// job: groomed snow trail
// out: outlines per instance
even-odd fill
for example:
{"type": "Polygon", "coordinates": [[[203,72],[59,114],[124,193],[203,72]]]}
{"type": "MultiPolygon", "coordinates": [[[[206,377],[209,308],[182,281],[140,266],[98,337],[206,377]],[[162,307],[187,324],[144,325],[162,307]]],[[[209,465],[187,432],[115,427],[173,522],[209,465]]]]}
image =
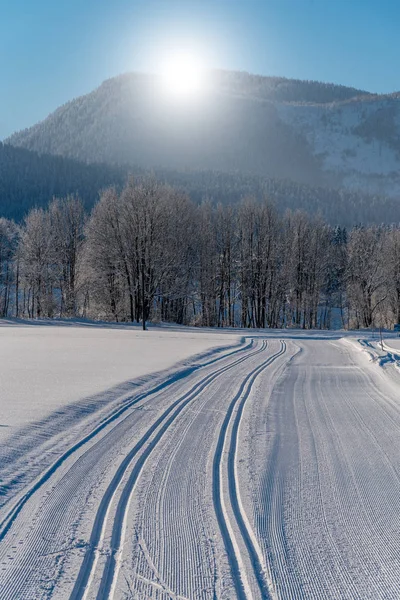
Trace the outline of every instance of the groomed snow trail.
{"type": "MultiPolygon", "coordinates": [[[[136,457],[147,441],[151,439],[140,455],[127,479],[123,485],[113,518],[111,532],[111,552],[106,559],[97,596],[99,598],[113,597],[122,547],[122,540],[126,526],[126,516],[134,489],[149,456],[185,408],[195,400],[197,404],[202,401],[202,396],[217,379],[232,369],[246,362],[249,357],[245,356],[233,361],[229,364],[216,369],[202,379],[189,390],[171,404],[169,408],[156,420],[138,443],[129,453],[121,465],[102,500],[91,535],[90,550],[86,555],[71,596],[73,600],[83,598],[87,593],[87,586],[93,582],[93,570],[97,566],[95,549],[106,526],[109,509],[119,485],[132,460],[136,457]],[[150,438],[154,432],[154,437],[150,438]]],[[[260,349],[251,353],[250,358],[261,353],[266,345],[264,341],[260,349]]]]}
{"type": "Polygon", "coordinates": [[[346,342],[285,336],[283,340],[258,337],[166,380],[157,382],[152,388],[137,392],[61,456],[17,498],[0,524],[0,600],[235,600],[392,600],[400,597],[400,374],[396,370],[389,376],[378,363],[368,362],[366,354],[346,342]]]}
{"type": "MultiPolygon", "coordinates": [[[[215,428],[224,417],[230,402],[238,402],[245,381],[267,366],[271,354],[265,341],[250,342],[208,360],[199,368],[187,369],[143,394],[125,400],[123,405],[67,451],[16,500],[0,524],[0,599],[45,598],[99,598],[124,597],[129,584],[124,569],[133,539],[159,575],[150,574],[152,592],[160,587],[162,593],[176,594],[176,582],[168,583],[175,574],[189,590],[194,578],[203,597],[208,584],[205,565],[221,554],[215,545],[220,543],[223,565],[213,575],[212,587],[220,579],[227,588],[232,589],[230,566],[215,518],[209,517],[216,541],[208,544],[204,551],[205,564],[197,561],[192,573],[184,562],[176,562],[174,570],[163,575],[163,565],[152,557],[152,549],[145,537],[131,531],[131,508],[140,496],[147,477],[152,474],[154,468],[153,455],[160,451],[167,456],[165,447],[172,435],[186,431],[184,423],[196,420],[203,410],[219,417],[208,437],[212,446],[217,436],[215,428]],[[216,389],[220,392],[217,399],[214,394],[216,389]]],[[[193,462],[196,478],[196,460],[189,451],[183,463],[193,462]]],[[[207,513],[207,507],[194,498],[201,510],[207,513]]],[[[206,479],[211,494],[212,482],[208,475],[206,479]]],[[[198,539],[191,538],[195,553],[198,539]]],[[[172,553],[161,560],[171,561],[172,553]]]]}
{"type": "Polygon", "coordinates": [[[269,403],[265,402],[263,381],[253,406],[255,413],[248,415],[246,432],[250,437],[250,448],[245,467],[252,471],[252,496],[249,503],[255,529],[269,567],[277,599],[394,600],[400,596],[400,378],[394,388],[393,382],[377,364],[368,363],[366,357],[343,342],[298,341],[299,352],[288,364],[271,391],[269,403]]]}

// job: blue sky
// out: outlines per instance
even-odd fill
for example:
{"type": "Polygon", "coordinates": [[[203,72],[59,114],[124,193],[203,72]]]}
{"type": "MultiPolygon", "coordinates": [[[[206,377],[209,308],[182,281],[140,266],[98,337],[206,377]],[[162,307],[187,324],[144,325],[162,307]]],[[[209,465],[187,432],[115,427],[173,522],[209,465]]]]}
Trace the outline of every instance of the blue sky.
{"type": "Polygon", "coordinates": [[[377,92],[400,91],[400,72],[397,65],[400,52],[400,0],[136,0],[0,0],[0,140],[16,130],[32,125],[67,100],[90,91],[105,79],[126,71],[149,70],[169,47],[194,47],[207,55],[210,65],[217,68],[245,70],[255,73],[335,82],[377,92]]]}

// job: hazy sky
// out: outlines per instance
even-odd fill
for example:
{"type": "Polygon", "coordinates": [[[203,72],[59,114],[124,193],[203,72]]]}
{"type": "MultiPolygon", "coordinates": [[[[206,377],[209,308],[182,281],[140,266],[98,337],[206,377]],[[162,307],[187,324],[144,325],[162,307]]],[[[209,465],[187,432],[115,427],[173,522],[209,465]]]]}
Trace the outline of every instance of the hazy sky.
{"type": "Polygon", "coordinates": [[[211,67],[243,70],[263,74],[336,82],[377,92],[389,92],[400,90],[400,72],[398,66],[400,51],[400,0],[79,0],[0,0],[0,140],[16,130],[33,124],[66,101],[91,90],[107,78],[126,71],[151,69],[157,62],[157,57],[172,49],[194,46],[199,53],[204,53],[211,67]]]}

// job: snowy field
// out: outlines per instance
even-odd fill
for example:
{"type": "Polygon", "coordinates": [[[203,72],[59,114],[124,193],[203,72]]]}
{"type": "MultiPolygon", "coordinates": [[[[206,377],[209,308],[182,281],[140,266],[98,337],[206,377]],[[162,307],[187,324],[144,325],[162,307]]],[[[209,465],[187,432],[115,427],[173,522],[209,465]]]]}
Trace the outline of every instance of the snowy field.
{"type": "Polygon", "coordinates": [[[13,323],[0,322],[0,375],[1,387],[0,410],[0,436],[12,432],[20,426],[39,421],[53,412],[70,404],[101,393],[132,380],[167,369],[189,357],[221,346],[235,343],[239,336],[228,337],[209,333],[152,329],[143,333],[139,327],[118,326],[100,327],[87,325],[67,326],[42,325],[18,326],[13,323]]]}
{"type": "Polygon", "coordinates": [[[383,350],[374,335],[310,332],[202,331],[170,327],[145,332],[125,327],[89,327],[19,326],[12,324],[0,328],[1,423],[7,425],[0,453],[0,600],[56,599],[259,600],[382,600],[398,598],[400,563],[400,400],[399,339],[386,335],[383,350]]]}

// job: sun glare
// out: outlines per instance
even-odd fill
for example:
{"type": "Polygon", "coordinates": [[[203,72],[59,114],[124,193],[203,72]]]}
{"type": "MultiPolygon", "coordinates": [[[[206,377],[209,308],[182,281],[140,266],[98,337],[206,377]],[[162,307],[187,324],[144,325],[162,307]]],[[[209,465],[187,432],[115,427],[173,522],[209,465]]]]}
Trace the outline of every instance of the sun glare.
{"type": "Polygon", "coordinates": [[[177,98],[198,97],[205,89],[206,81],[204,65],[201,60],[196,57],[189,54],[180,54],[169,57],[163,64],[160,72],[162,84],[165,91],[169,94],[177,98]]]}

